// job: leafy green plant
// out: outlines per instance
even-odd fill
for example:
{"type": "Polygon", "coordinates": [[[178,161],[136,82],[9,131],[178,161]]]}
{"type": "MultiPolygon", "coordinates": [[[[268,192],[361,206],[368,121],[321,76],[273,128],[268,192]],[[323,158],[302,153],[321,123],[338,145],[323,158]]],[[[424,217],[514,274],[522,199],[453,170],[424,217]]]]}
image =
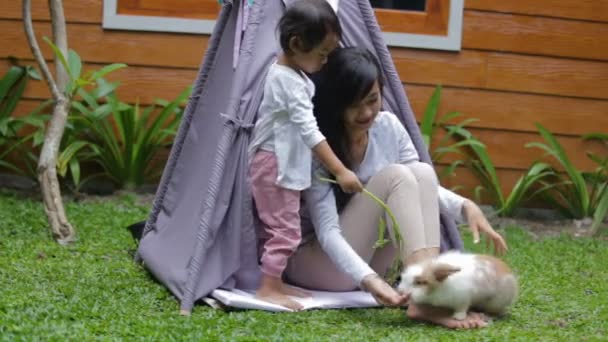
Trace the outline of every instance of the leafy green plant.
{"type": "Polygon", "coordinates": [[[600,158],[591,158],[598,161],[600,166],[592,173],[586,173],[577,169],[571,161],[561,145],[549,130],[537,123],[536,127],[546,143],[535,142],[526,144],[526,147],[534,147],[542,150],[558,162],[565,172],[553,171],[553,182],[544,182],[545,199],[566,216],[579,219],[593,217],[597,214],[596,220],[602,220],[605,216],[606,198],[608,194],[608,180],[606,180],[606,161],[600,158]]]}
{"type": "Polygon", "coordinates": [[[606,147],[606,154],[603,156],[598,155],[591,152],[586,152],[587,157],[595,162],[598,166],[593,173],[583,173],[584,177],[590,181],[597,181],[604,182],[608,177],[608,133],[590,133],[592,134],[587,134],[582,137],[585,140],[593,140],[597,141],[602,144],[606,147]]]}
{"type": "Polygon", "coordinates": [[[431,158],[435,164],[440,163],[447,154],[466,155],[468,158],[454,160],[439,174],[440,178],[453,174],[457,166],[464,165],[475,174],[482,184],[475,189],[478,198],[483,190],[488,193],[500,216],[512,216],[515,209],[519,207],[522,202],[530,198],[531,190],[537,182],[550,174],[550,166],[544,163],[533,163],[525,174],[521,176],[508,196],[504,194],[493,163],[484,144],[472,135],[465,127],[478,119],[471,118],[463,120],[456,124],[448,124],[463,115],[458,112],[450,112],[438,118],[438,110],[441,99],[442,86],[437,86],[428,102],[420,127],[424,142],[431,151],[431,158]],[[445,131],[445,135],[438,141],[437,146],[432,146],[439,127],[445,131]]]}
{"type": "MultiPolygon", "coordinates": [[[[450,112],[438,118],[438,110],[441,99],[441,94],[442,88],[439,84],[435,89],[427,104],[425,112],[421,122],[420,127],[423,139],[427,147],[431,153],[431,158],[434,164],[438,164],[449,153],[463,155],[461,148],[472,145],[483,147],[482,143],[475,139],[461,139],[455,142],[452,141],[457,130],[477,120],[472,118],[466,119],[455,125],[448,125],[449,122],[463,115],[458,112],[450,112]],[[438,129],[438,128],[443,128],[446,133],[439,141],[436,146],[431,146],[438,129]]],[[[438,174],[439,178],[454,174],[456,167],[463,164],[463,160],[457,159],[449,164],[444,170],[438,174]]]]}
{"type": "Polygon", "coordinates": [[[121,63],[115,63],[105,66],[98,70],[91,70],[83,75],[82,72],[83,67],[81,58],[74,50],[70,49],[68,51],[68,55],[64,56],[60,49],[52,43],[52,41],[46,37],[44,37],[45,42],[51,47],[55,54],[59,59],[61,63],[66,70],[69,76],[69,81],[65,91],[70,99],[83,87],[89,85],[94,85],[97,81],[105,76],[105,75],[125,67],[128,65],[121,63]]]}
{"type": "MultiPolygon", "coordinates": [[[[465,164],[473,173],[481,183],[475,190],[476,196],[479,200],[482,191],[488,193],[493,204],[499,216],[512,216],[515,210],[520,207],[523,202],[533,197],[538,193],[531,192],[539,182],[553,174],[551,166],[545,163],[539,162],[534,162],[518,180],[508,195],[503,193],[502,187],[493,162],[489,155],[485,146],[477,144],[470,144],[466,146],[469,148],[470,157],[465,164]]],[[[452,127],[455,134],[463,139],[472,140],[477,140],[469,131],[461,127],[452,127]]]]}
{"type": "Polygon", "coordinates": [[[25,90],[26,85],[30,79],[40,79],[40,77],[35,69],[29,66],[12,66],[0,81],[0,138],[4,139],[16,136],[18,131],[22,128],[23,123],[13,117],[12,115],[18,103],[21,99],[25,90]]]}
{"type": "Polygon", "coordinates": [[[58,169],[60,174],[65,176],[69,167],[74,186],[80,185],[80,164],[85,161],[96,163],[103,169],[102,173],[90,175],[86,180],[96,177],[105,177],[111,180],[117,187],[130,189],[143,184],[157,177],[160,171],[152,163],[154,156],[170,142],[170,138],[175,135],[183,111],[182,107],[191,92],[191,88],[186,88],[174,101],[157,100],[155,104],[142,109],[138,104],[132,105],[120,101],[115,93],[118,83],[109,83],[102,79],[98,79],[96,88],[91,91],[85,91],[82,87],[77,92],[81,100],[73,102],[69,120],[70,134],[67,134],[65,146],[58,160],[58,169]]]}
{"type": "Polygon", "coordinates": [[[65,57],[47,38],[48,42],[71,78],[66,91],[72,99],[71,107],[57,165],[59,174],[64,178],[70,173],[72,184],[78,189],[82,183],[97,177],[103,177],[112,181],[117,187],[131,189],[155,178],[160,174],[159,168],[152,164],[154,156],[170,142],[170,138],[175,135],[185,103],[191,92],[190,87],[185,90],[173,101],[159,100],[142,110],[139,104],[132,105],[119,100],[115,92],[119,84],[106,81],[103,77],[107,74],[127,66],[123,64],[112,64],[82,75],[82,62],[78,54],[71,49],[65,57]],[[90,174],[81,180],[82,163],[93,163],[99,165],[103,171],[99,173],[90,174]]]}
{"type": "Polygon", "coordinates": [[[597,205],[594,212],[593,221],[590,230],[590,235],[594,235],[598,233],[600,225],[605,219],[608,214],[608,192],[606,189],[606,183],[604,183],[603,187],[600,192],[603,194],[598,195],[597,205]]]}
{"type": "MultiPolygon", "coordinates": [[[[592,172],[584,172],[577,169],[570,160],[561,145],[553,135],[541,125],[536,124],[540,134],[544,139],[546,143],[528,143],[527,147],[535,147],[544,150],[546,154],[552,157],[561,165],[565,172],[554,171],[553,177],[555,181],[551,183],[545,182],[542,190],[546,191],[544,197],[565,216],[579,219],[592,218],[591,234],[595,234],[608,213],[608,157],[603,157],[587,152],[587,156],[599,166],[592,172]]],[[[583,139],[589,140],[594,139],[602,142],[608,147],[608,134],[600,133],[594,133],[583,136],[583,139]]]]}
{"type": "Polygon", "coordinates": [[[31,131],[28,135],[24,133],[25,129],[18,132],[18,140],[8,149],[3,152],[8,153],[14,152],[20,154],[21,158],[21,166],[13,171],[38,183],[37,163],[38,165],[38,152],[42,145],[47,122],[51,116],[46,110],[52,105],[52,101],[48,100],[43,102],[32,111],[25,116],[17,119],[24,123],[24,128],[28,126],[31,131]]]}
{"type": "Polygon", "coordinates": [[[31,113],[23,117],[18,118],[14,116],[14,111],[18,103],[22,98],[28,82],[32,79],[37,80],[41,79],[36,69],[30,66],[18,66],[16,65],[11,67],[0,81],[0,167],[31,178],[36,179],[35,167],[37,158],[31,150],[42,143],[43,133],[39,128],[44,127],[44,123],[49,116],[40,113],[50,105],[50,101],[46,101],[41,104],[31,113]],[[22,163],[25,170],[8,161],[7,158],[12,153],[19,153],[23,156],[22,163]],[[25,134],[23,129],[30,124],[35,128],[33,133],[25,134]]]}
{"type": "Polygon", "coordinates": [[[583,140],[595,140],[603,144],[607,148],[607,153],[602,157],[591,152],[586,152],[587,156],[599,166],[593,171],[595,172],[583,173],[583,175],[589,184],[590,183],[593,190],[591,197],[597,201],[597,205],[594,214],[593,221],[590,232],[592,236],[598,232],[601,222],[604,221],[608,213],[608,190],[606,189],[608,182],[608,134],[604,133],[592,133],[583,136],[583,140]]]}

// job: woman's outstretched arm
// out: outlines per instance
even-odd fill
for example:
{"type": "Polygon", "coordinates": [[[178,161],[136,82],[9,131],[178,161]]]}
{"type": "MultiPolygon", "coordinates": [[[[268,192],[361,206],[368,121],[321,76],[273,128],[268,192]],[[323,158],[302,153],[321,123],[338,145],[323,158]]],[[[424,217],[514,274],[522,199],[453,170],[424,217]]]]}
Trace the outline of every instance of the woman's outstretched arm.
{"type": "Polygon", "coordinates": [[[508,249],[506,242],[502,236],[493,229],[483,212],[476,203],[445,188],[440,186],[439,189],[439,198],[448,211],[458,222],[467,223],[472,231],[474,244],[480,242],[480,233],[487,236],[486,244],[492,243],[495,254],[500,255],[504,254],[508,249]]]}
{"type": "Polygon", "coordinates": [[[328,173],[315,161],[312,183],[311,187],[303,192],[303,196],[312,220],[317,238],[321,246],[339,270],[350,276],[357,284],[361,284],[361,282],[365,276],[376,273],[371,268],[353,249],[343,236],[341,230],[339,223],[339,217],[334,194],[330,184],[320,180],[320,177],[328,177],[328,173]]]}

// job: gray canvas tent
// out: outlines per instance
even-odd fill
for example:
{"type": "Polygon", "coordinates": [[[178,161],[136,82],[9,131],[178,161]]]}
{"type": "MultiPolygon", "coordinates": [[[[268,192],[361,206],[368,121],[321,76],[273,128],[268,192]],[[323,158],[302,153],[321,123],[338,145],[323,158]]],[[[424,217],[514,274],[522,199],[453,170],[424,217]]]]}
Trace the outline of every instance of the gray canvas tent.
{"type": "MultiPolygon", "coordinates": [[[[196,300],[204,297],[217,288],[251,288],[256,285],[258,275],[257,254],[251,195],[247,187],[247,149],[262,93],[264,77],[267,69],[279,50],[274,27],[290,0],[256,0],[247,4],[237,0],[225,0],[220,13],[183,119],[158,189],[151,214],[147,221],[138,251],[138,257],[143,260],[147,269],[181,301],[181,309],[189,312],[196,300]]],[[[422,141],[419,129],[368,0],[341,0],[338,7],[338,13],[343,29],[342,45],[365,47],[374,52],[381,62],[387,81],[384,91],[384,108],[397,114],[409,132],[423,161],[430,162],[428,153],[422,141]]],[[[453,220],[442,213],[442,249],[463,247],[453,220]]]]}

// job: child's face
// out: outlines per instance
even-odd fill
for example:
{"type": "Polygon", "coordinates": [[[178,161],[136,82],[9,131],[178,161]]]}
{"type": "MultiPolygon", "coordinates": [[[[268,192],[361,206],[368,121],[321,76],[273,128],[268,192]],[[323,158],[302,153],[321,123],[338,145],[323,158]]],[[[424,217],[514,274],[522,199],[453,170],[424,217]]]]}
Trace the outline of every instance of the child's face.
{"type": "Polygon", "coordinates": [[[329,54],[338,46],[339,40],[337,34],[331,33],[326,35],[325,39],[317,46],[308,52],[302,52],[295,49],[292,58],[295,64],[304,71],[310,74],[319,71],[326,62],[329,54]]]}

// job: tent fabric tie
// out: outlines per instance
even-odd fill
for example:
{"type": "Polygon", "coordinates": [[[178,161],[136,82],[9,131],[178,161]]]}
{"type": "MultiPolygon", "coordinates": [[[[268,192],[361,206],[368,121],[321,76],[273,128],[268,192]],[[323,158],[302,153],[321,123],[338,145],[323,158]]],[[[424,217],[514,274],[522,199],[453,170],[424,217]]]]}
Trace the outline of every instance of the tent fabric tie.
{"type": "Polygon", "coordinates": [[[220,113],[220,116],[224,118],[228,122],[232,123],[235,127],[240,128],[238,129],[251,130],[254,126],[254,124],[245,122],[244,120],[239,118],[222,113],[220,113]]]}

